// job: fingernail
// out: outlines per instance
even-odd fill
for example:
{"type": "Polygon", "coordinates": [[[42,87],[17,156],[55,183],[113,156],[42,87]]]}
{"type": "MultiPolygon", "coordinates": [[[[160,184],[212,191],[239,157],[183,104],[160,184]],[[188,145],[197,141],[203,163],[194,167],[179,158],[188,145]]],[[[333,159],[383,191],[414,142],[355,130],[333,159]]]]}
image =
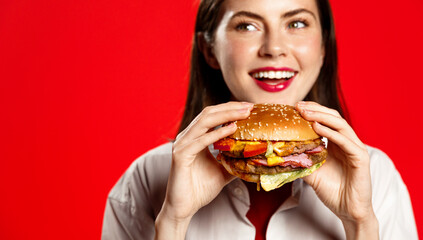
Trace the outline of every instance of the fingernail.
{"type": "Polygon", "coordinates": [[[241,113],[245,113],[250,112],[251,108],[247,107],[249,108],[244,108],[237,110],[241,113]]]}
{"type": "Polygon", "coordinates": [[[311,111],[309,110],[303,109],[301,109],[299,110],[302,115],[307,115],[311,113],[311,111]]]}
{"type": "Polygon", "coordinates": [[[236,128],[236,126],[235,122],[233,122],[228,125],[226,126],[229,128],[236,128]]]}
{"type": "Polygon", "coordinates": [[[307,103],[303,101],[299,101],[298,103],[297,101],[297,105],[296,103],[297,107],[301,108],[305,106],[306,104],[307,103]]]}
{"type": "Polygon", "coordinates": [[[243,105],[250,107],[251,107],[255,104],[248,102],[242,102],[243,105]]]}

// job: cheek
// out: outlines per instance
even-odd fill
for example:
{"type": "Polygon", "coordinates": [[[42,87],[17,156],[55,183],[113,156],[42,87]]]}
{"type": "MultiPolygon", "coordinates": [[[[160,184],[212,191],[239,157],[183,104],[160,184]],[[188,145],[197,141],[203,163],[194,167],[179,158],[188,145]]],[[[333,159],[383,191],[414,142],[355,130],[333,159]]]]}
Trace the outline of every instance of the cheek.
{"type": "Polygon", "coordinates": [[[313,67],[317,67],[319,70],[321,66],[323,61],[323,57],[322,44],[321,38],[318,36],[314,38],[310,38],[306,40],[298,41],[294,43],[295,45],[296,46],[291,49],[295,49],[295,55],[300,64],[302,68],[313,67]]]}
{"type": "Polygon", "coordinates": [[[255,41],[251,39],[240,39],[232,38],[231,39],[229,35],[224,41],[219,42],[216,46],[216,56],[219,63],[223,72],[230,71],[236,69],[245,69],[248,64],[248,60],[253,58],[257,51],[257,49],[255,41]]]}

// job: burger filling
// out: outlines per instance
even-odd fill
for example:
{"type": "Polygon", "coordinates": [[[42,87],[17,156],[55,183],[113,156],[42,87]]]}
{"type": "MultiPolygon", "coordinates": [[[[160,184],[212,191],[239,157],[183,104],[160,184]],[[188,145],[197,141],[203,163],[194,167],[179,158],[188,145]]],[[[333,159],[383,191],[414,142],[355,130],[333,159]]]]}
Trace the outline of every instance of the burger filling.
{"type": "Polygon", "coordinates": [[[245,164],[260,167],[260,166],[267,167],[274,167],[279,166],[285,168],[308,168],[313,165],[313,161],[309,156],[323,151],[324,149],[322,140],[318,138],[318,139],[306,141],[247,141],[237,140],[229,138],[226,138],[214,143],[214,148],[220,150],[222,155],[227,159],[231,159],[231,162],[239,160],[242,160],[239,165],[245,164]]]}
{"type": "Polygon", "coordinates": [[[240,172],[247,173],[262,175],[263,174],[271,175],[281,173],[285,173],[294,171],[302,169],[306,169],[310,168],[316,164],[321,162],[326,159],[327,153],[326,149],[324,149],[320,152],[311,154],[307,153],[285,157],[289,160],[287,160],[282,164],[271,166],[263,164],[257,164],[258,159],[252,158],[235,158],[226,156],[223,152],[218,154],[217,159],[218,161],[223,162],[232,169],[240,172]]]}

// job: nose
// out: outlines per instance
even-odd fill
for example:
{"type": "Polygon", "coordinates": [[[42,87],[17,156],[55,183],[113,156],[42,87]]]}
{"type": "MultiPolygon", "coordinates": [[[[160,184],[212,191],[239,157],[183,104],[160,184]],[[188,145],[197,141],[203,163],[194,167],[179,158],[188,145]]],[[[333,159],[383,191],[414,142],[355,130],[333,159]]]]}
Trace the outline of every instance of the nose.
{"type": "Polygon", "coordinates": [[[263,43],[258,54],[263,57],[275,58],[281,56],[286,56],[287,52],[287,48],[285,43],[284,43],[282,34],[280,32],[276,31],[277,32],[269,32],[263,36],[263,43]]]}

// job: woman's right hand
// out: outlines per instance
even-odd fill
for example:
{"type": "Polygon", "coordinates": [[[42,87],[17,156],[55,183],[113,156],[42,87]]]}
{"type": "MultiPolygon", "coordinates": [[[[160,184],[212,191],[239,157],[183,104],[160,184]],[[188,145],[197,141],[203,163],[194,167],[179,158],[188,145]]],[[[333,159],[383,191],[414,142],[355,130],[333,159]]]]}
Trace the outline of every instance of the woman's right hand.
{"type": "Polygon", "coordinates": [[[219,105],[206,107],[191,123],[187,128],[178,135],[173,145],[172,158],[172,165],[170,171],[166,195],[162,208],[156,220],[156,239],[184,239],[188,225],[192,217],[199,209],[212,201],[220,192],[224,186],[234,179],[216,160],[212,155],[208,149],[209,145],[235,132],[236,128],[236,124],[231,124],[214,130],[214,128],[227,122],[244,119],[248,117],[253,106],[253,103],[239,102],[229,102],[219,105]]]}

